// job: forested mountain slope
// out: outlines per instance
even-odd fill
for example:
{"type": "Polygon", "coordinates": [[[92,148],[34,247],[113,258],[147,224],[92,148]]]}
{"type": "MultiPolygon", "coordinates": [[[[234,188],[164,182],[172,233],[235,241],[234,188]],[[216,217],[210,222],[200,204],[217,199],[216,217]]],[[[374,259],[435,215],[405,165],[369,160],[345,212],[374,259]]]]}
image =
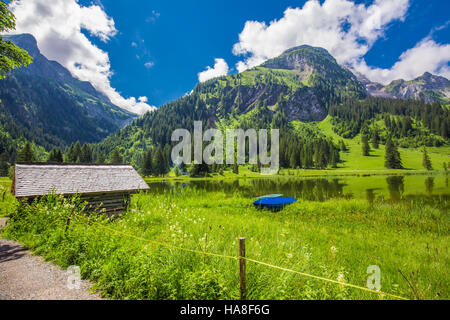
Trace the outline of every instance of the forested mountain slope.
{"type": "Polygon", "coordinates": [[[202,120],[204,129],[214,127],[223,129],[232,127],[249,128],[278,128],[282,130],[280,145],[280,159],[283,167],[319,167],[336,166],[340,159],[338,151],[342,151],[342,145],[335,135],[327,135],[312,124],[324,120],[330,113],[334,133],[341,138],[352,138],[362,133],[371,139],[376,133],[384,144],[387,136],[391,135],[395,142],[406,146],[415,147],[423,145],[436,146],[448,143],[449,112],[447,107],[438,103],[428,104],[419,100],[405,100],[368,97],[365,86],[346,68],[340,66],[325,49],[301,46],[286,51],[279,57],[269,60],[261,65],[236,75],[217,78],[198,84],[191,94],[163,106],[155,112],[144,116],[118,132],[110,136],[94,147],[95,151],[107,154],[118,148],[126,160],[139,167],[144,150],[155,149],[159,146],[169,154],[171,133],[178,128],[192,130],[194,120],[202,120]]]}
{"type": "Polygon", "coordinates": [[[13,161],[18,149],[22,146],[24,141],[31,141],[49,151],[54,146],[63,147],[76,141],[93,143],[98,142],[132,121],[136,116],[113,105],[105,96],[94,89],[90,83],[77,80],[71,75],[69,71],[54,61],[50,61],[41,54],[33,36],[26,34],[21,35],[4,36],[4,38],[11,41],[28,51],[33,58],[33,63],[27,67],[17,69],[9,73],[5,79],[0,80],[0,154],[6,154],[7,158],[13,161]]]}

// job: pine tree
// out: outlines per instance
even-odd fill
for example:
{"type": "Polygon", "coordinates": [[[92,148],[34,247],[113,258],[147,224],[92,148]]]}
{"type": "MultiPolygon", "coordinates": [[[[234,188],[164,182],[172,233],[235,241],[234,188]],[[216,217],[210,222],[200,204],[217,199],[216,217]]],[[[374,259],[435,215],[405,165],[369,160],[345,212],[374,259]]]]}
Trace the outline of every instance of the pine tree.
{"type": "Polygon", "coordinates": [[[344,152],[347,151],[347,148],[344,141],[342,140],[340,140],[340,150],[344,152]]]}
{"type": "Polygon", "coordinates": [[[5,152],[1,154],[0,155],[0,176],[2,177],[6,177],[8,176],[9,164],[9,157],[7,153],[5,152]]]}
{"type": "Polygon", "coordinates": [[[112,151],[111,160],[110,162],[113,164],[121,164],[123,163],[123,159],[119,152],[118,148],[115,148],[113,152],[112,151]]]}
{"type": "Polygon", "coordinates": [[[379,147],[379,141],[380,139],[378,129],[375,128],[373,133],[372,140],[371,139],[372,146],[374,149],[378,149],[379,147]]]}
{"type": "Polygon", "coordinates": [[[79,141],[78,140],[74,146],[73,155],[73,162],[77,162],[78,163],[80,162],[81,152],[81,146],[79,141]]]}
{"type": "Polygon", "coordinates": [[[91,148],[89,144],[84,144],[81,150],[80,155],[80,161],[78,162],[85,163],[90,163],[93,161],[92,152],[91,148]]]}
{"type": "Polygon", "coordinates": [[[209,167],[206,163],[202,163],[198,164],[199,163],[194,163],[191,167],[189,173],[191,177],[204,177],[208,176],[209,172],[209,167]]]}
{"type": "Polygon", "coordinates": [[[18,154],[17,161],[22,162],[31,162],[35,161],[35,157],[33,149],[30,143],[28,142],[27,142],[24,147],[18,154]]]}
{"type": "Polygon", "coordinates": [[[290,168],[294,168],[294,169],[298,166],[298,162],[299,156],[298,158],[297,152],[291,152],[290,159],[290,168]]]}
{"type": "Polygon", "coordinates": [[[63,157],[62,151],[59,149],[57,150],[56,159],[58,163],[62,163],[64,162],[63,157]]]}
{"type": "Polygon", "coordinates": [[[339,154],[337,150],[338,149],[336,149],[332,151],[331,156],[330,163],[332,168],[337,168],[337,165],[339,154]]]}
{"type": "Polygon", "coordinates": [[[315,144],[314,147],[314,165],[316,168],[320,168],[321,161],[321,157],[320,148],[318,144],[315,144]]]}
{"type": "Polygon", "coordinates": [[[431,161],[428,155],[426,148],[424,146],[423,151],[423,161],[422,163],[425,169],[428,170],[433,170],[431,161]]]}
{"type": "Polygon", "coordinates": [[[364,134],[361,138],[362,148],[362,152],[363,156],[369,156],[370,154],[370,147],[368,141],[368,137],[365,135],[364,134]]]}
{"type": "Polygon", "coordinates": [[[65,157],[64,161],[69,163],[73,163],[74,162],[73,159],[73,152],[74,146],[72,143],[68,150],[65,154],[64,157],[65,157]]]}
{"type": "Polygon", "coordinates": [[[104,164],[106,161],[106,157],[104,152],[100,152],[97,158],[97,163],[102,164],[104,164]]]}
{"type": "Polygon", "coordinates": [[[79,142],[77,141],[76,143],[71,145],[68,152],[66,154],[66,161],[70,163],[75,163],[80,162],[81,150],[81,146],[79,142]]]}
{"type": "Polygon", "coordinates": [[[166,167],[165,162],[164,155],[162,151],[160,146],[158,146],[153,159],[153,174],[157,176],[160,176],[165,174],[165,169],[166,167]]]}
{"type": "Polygon", "coordinates": [[[443,138],[449,138],[449,130],[448,126],[447,121],[443,121],[441,125],[440,134],[443,138]]]}
{"type": "Polygon", "coordinates": [[[151,175],[153,171],[153,167],[152,163],[153,161],[152,154],[151,150],[148,150],[148,151],[144,153],[141,166],[141,174],[144,176],[149,176],[151,175]]]}
{"type": "Polygon", "coordinates": [[[166,144],[164,148],[163,149],[164,161],[165,169],[164,167],[164,172],[167,173],[170,171],[171,164],[171,149],[169,144],[166,144]]]}
{"type": "Polygon", "coordinates": [[[392,141],[391,137],[389,136],[386,142],[385,153],[385,167],[389,169],[401,169],[403,168],[399,151],[395,145],[392,141]]]}
{"type": "Polygon", "coordinates": [[[64,162],[63,161],[62,154],[61,150],[58,149],[54,147],[50,152],[48,157],[47,162],[60,163],[64,162]]]}

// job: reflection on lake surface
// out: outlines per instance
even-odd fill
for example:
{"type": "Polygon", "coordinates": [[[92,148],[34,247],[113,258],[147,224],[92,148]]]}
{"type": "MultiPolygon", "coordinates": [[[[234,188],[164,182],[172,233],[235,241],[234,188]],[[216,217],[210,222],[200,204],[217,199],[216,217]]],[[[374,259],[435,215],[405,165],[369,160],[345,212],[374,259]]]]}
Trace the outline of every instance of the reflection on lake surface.
{"type": "Polygon", "coordinates": [[[186,188],[193,188],[210,192],[219,191],[230,195],[238,193],[245,197],[253,198],[261,195],[279,193],[302,200],[322,201],[334,198],[362,198],[372,202],[376,200],[388,200],[393,201],[414,200],[437,201],[446,203],[450,196],[450,189],[448,183],[448,177],[444,175],[429,176],[425,175],[367,176],[347,176],[324,178],[273,177],[250,179],[222,180],[195,180],[187,182],[179,181],[149,183],[150,192],[158,193],[166,191],[176,192],[186,188]]]}

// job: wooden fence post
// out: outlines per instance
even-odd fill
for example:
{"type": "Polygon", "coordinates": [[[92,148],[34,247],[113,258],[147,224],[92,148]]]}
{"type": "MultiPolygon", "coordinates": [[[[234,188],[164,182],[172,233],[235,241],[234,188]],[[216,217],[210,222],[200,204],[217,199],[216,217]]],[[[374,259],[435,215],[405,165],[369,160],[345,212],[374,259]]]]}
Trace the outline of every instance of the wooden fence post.
{"type": "Polygon", "coordinates": [[[72,208],[72,209],[69,215],[68,216],[66,223],[65,234],[68,231],[71,220],[71,217],[74,212],[75,208],[72,208]]]}
{"type": "Polygon", "coordinates": [[[239,272],[240,292],[240,299],[245,301],[246,297],[246,270],[245,249],[245,238],[241,237],[239,239],[239,272]]]}

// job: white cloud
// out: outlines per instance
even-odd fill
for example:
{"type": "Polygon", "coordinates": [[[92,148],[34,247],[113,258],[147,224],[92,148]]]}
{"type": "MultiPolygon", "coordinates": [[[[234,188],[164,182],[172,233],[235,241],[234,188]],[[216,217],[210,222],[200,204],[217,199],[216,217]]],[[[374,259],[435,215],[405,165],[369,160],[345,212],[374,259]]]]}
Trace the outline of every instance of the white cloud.
{"type": "Polygon", "coordinates": [[[392,68],[388,69],[376,68],[369,67],[364,60],[362,60],[354,65],[354,68],[359,72],[364,73],[370,80],[386,84],[395,79],[404,79],[408,80],[416,78],[426,72],[430,72],[434,74],[438,74],[450,79],[450,67],[447,65],[450,60],[450,44],[438,44],[430,38],[425,38],[413,48],[406,51],[401,55],[399,61],[394,64],[392,68]]]}
{"type": "Polygon", "coordinates": [[[223,76],[228,74],[229,69],[228,65],[224,59],[215,59],[215,64],[213,68],[207,66],[206,70],[202,72],[198,73],[198,78],[200,82],[204,82],[210,79],[217,77],[223,76]]]}
{"type": "Polygon", "coordinates": [[[392,22],[397,20],[404,21],[409,4],[409,0],[375,0],[369,7],[362,4],[356,4],[348,0],[325,0],[322,5],[316,0],[309,0],[300,8],[290,8],[286,9],[282,18],[268,23],[248,20],[239,36],[239,42],[234,45],[233,50],[234,55],[245,55],[245,60],[237,62],[236,67],[239,72],[260,64],[266,60],[279,55],[287,49],[304,44],[325,48],[341,63],[349,64],[372,80],[381,81],[385,83],[400,77],[410,79],[418,76],[427,71],[434,72],[445,76],[448,72],[448,65],[444,64],[449,61],[448,45],[440,45],[427,38],[422,41],[413,48],[403,53],[396,64],[389,70],[367,67],[364,56],[378,39],[384,36],[384,32],[392,22]]]}
{"type": "Polygon", "coordinates": [[[306,44],[326,48],[340,63],[347,62],[362,57],[379,37],[383,35],[383,28],[389,23],[397,19],[403,19],[408,7],[408,0],[391,1],[387,0],[377,0],[370,6],[366,8],[363,4],[357,5],[347,0],[327,0],[321,5],[317,0],[310,0],[301,8],[289,8],[285,10],[284,15],[281,19],[272,21],[268,26],[264,22],[248,21],[239,36],[239,42],[234,45],[233,51],[234,55],[250,55],[247,59],[238,63],[237,68],[241,71],[259,64],[268,59],[279,55],[284,51],[295,46],[306,44]]]}
{"type": "Polygon", "coordinates": [[[43,0],[17,0],[12,3],[11,7],[16,17],[16,33],[30,33],[36,38],[41,52],[49,59],[57,61],[67,68],[77,79],[88,81],[98,90],[105,94],[115,105],[134,113],[141,114],[156,108],[134,98],[124,98],[116,89],[111,87],[110,80],[112,73],[108,54],[97,47],[81,31],[85,30],[102,41],[106,42],[117,33],[113,19],[107,15],[101,6],[93,5],[86,7],[80,6],[76,0],[55,0],[51,1],[43,0]]]}
{"type": "Polygon", "coordinates": [[[153,67],[154,66],[154,62],[150,61],[148,62],[147,62],[143,65],[148,69],[149,69],[153,67]]]}

